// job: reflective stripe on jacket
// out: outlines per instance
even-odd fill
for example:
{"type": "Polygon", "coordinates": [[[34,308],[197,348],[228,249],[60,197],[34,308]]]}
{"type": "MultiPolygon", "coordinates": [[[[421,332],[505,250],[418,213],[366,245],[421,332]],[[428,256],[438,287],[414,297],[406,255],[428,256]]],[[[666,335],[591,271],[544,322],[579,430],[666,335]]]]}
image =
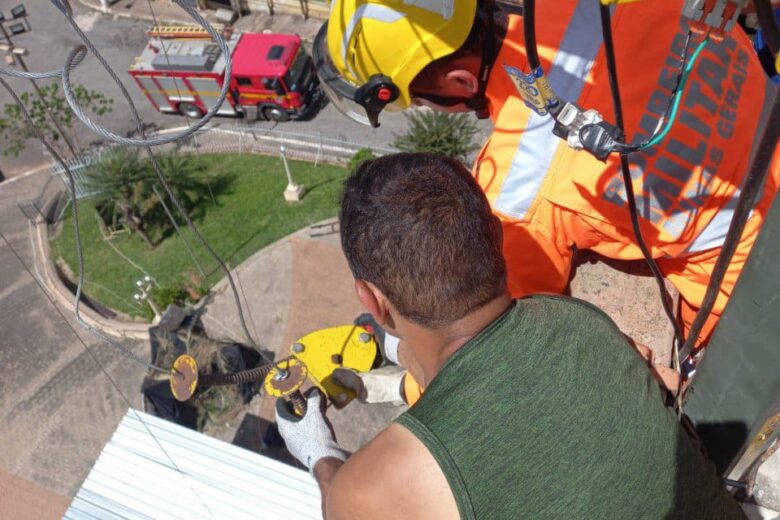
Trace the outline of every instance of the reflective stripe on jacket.
{"type": "MultiPolygon", "coordinates": [[[[617,156],[612,156],[605,165],[584,151],[576,152],[552,133],[553,118],[536,114],[524,105],[504,66],[527,72],[521,17],[510,16],[507,34],[486,88],[495,130],[475,163],[474,173],[503,224],[510,290],[515,297],[539,291],[562,292],[568,282],[573,246],[620,260],[642,259],[632,232],[617,156]]],[[[722,245],[742,181],[765,122],[774,87],[766,78],[745,34],[738,28],[721,41],[709,41],[687,82],[677,120],[662,145],[629,157],[643,235],[655,258],[691,258],[722,245]]],[[[688,27],[681,15],[681,0],[632,3],[614,9],[612,21],[621,94],[629,141],[644,141],[653,132],[671,94],[688,27]]],[[[557,95],[584,108],[595,108],[609,121],[615,122],[600,26],[598,3],[589,0],[537,2],[537,41],[543,67],[557,95]]],[[[776,148],[770,176],[745,233],[756,232],[780,183],[780,154],[776,148]]],[[[682,296],[696,307],[700,303],[706,284],[702,287],[680,286],[682,296]]]]}

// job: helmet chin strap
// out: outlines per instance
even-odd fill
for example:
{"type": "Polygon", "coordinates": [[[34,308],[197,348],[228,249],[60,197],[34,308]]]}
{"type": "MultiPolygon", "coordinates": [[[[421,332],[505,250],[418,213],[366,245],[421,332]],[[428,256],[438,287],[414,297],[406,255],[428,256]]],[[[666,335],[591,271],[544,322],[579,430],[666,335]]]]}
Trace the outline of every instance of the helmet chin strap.
{"type": "Polygon", "coordinates": [[[478,119],[489,119],[489,102],[485,95],[489,77],[505,36],[507,27],[506,23],[496,23],[496,16],[505,16],[505,10],[491,2],[487,2],[480,14],[480,22],[486,24],[486,36],[482,48],[482,57],[478,82],[478,90],[473,97],[457,101],[463,103],[469,109],[473,111],[478,119]]]}
{"type": "Polygon", "coordinates": [[[434,96],[414,96],[413,99],[417,104],[428,107],[439,112],[450,113],[460,113],[468,111],[472,109],[466,105],[470,100],[470,98],[441,98],[434,96]]]}

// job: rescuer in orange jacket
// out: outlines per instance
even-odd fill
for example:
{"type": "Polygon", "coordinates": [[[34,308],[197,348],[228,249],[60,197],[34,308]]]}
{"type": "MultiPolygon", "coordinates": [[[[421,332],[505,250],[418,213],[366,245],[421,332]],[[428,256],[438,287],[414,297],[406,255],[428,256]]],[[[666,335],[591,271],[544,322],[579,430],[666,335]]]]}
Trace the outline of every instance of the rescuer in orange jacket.
{"type": "MultiPolygon", "coordinates": [[[[575,151],[552,133],[554,119],[536,114],[522,102],[515,82],[519,72],[528,73],[521,17],[495,8],[492,3],[472,1],[399,1],[334,0],[329,20],[315,43],[318,70],[332,97],[345,112],[365,110],[368,122],[375,123],[380,109],[422,104],[443,111],[481,110],[490,116],[495,129],[476,160],[473,172],[503,224],[509,286],[513,297],[539,292],[564,292],[569,278],[574,248],[590,249],[606,257],[623,260],[642,260],[631,225],[616,153],[603,163],[584,151],[575,151]],[[349,91],[335,77],[356,89],[361,106],[349,107],[349,91]],[[467,31],[460,27],[465,19],[472,20],[467,31]]],[[[766,77],[745,33],[738,27],[721,38],[708,41],[688,78],[676,121],[662,144],[629,156],[642,233],[654,259],[681,295],[681,319],[687,331],[700,305],[726,233],[738,194],[776,89],[766,77]]],[[[671,94],[690,24],[681,14],[682,0],[622,4],[613,10],[612,25],[628,143],[643,141],[654,132],[671,94]]],[[[615,121],[600,26],[598,1],[581,0],[536,2],[536,35],[541,63],[555,93],[563,99],[600,112],[606,121],[615,121]]],[[[780,154],[776,149],[761,197],[757,200],[699,343],[705,342],[722,312],[780,183],[780,154]]]]}

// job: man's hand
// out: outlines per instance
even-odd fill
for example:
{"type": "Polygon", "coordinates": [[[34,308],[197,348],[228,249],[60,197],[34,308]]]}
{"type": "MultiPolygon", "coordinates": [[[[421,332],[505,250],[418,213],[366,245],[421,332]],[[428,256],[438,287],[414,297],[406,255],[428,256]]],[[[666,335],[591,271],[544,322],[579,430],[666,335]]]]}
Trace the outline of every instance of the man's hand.
{"type": "Polygon", "coordinates": [[[364,403],[392,403],[398,405],[405,404],[402,391],[403,379],[406,373],[405,369],[394,364],[367,372],[357,372],[350,369],[342,368],[336,369],[333,373],[333,379],[339,384],[356,392],[358,399],[364,403]]]}
{"type": "Polygon", "coordinates": [[[647,362],[652,374],[661,386],[670,392],[676,395],[679,390],[682,380],[680,374],[674,369],[655,363],[655,352],[647,346],[637,342],[628,336],[624,334],[624,336],[628,341],[631,346],[635,348],[642,358],[647,362]]]}
{"type": "Polygon", "coordinates": [[[276,420],[279,432],[285,441],[288,451],[312,472],[315,465],[321,458],[330,457],[344,461],[347,457],[347,453],[339,447],[322,410],[323,403],[320,391],[315,388],[309,394],[306,414],[302,417],[296,416],[283,399],[276,399],[276,420]]]}

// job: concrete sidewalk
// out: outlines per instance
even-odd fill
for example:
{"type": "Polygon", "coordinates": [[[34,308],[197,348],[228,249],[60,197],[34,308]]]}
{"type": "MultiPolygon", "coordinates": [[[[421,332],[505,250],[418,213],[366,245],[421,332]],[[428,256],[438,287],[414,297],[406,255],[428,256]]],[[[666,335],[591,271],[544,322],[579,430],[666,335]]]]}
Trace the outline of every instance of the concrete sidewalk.
{"type": "MultiPolygon", "coordinates": [[[[297,339],[315,330],[328,327],[349,324],[362,311],[353,291],[352,277],[342,253],[337,233],[312,238],[308,227],[263,249],[245,261],[233,271],[239,291],[243,291],[242,301],[249,328],[261,348],[274,352],[277,359],[289,356],[288,348],[297,339]]],[[[342,446],[349,451],[357,450],[391,422],[403,409],[392,405],[363,405],[355,401],[340,411],[329,415],[342,446]]],[[[214,299],[206,308],[203,321],[210,337],[243,341],[233,296],[225,279],[213,288],[214,299]]],[[[273,399],[263,396],[256,410],[264,425],[274,420],[273,399]]]]}

